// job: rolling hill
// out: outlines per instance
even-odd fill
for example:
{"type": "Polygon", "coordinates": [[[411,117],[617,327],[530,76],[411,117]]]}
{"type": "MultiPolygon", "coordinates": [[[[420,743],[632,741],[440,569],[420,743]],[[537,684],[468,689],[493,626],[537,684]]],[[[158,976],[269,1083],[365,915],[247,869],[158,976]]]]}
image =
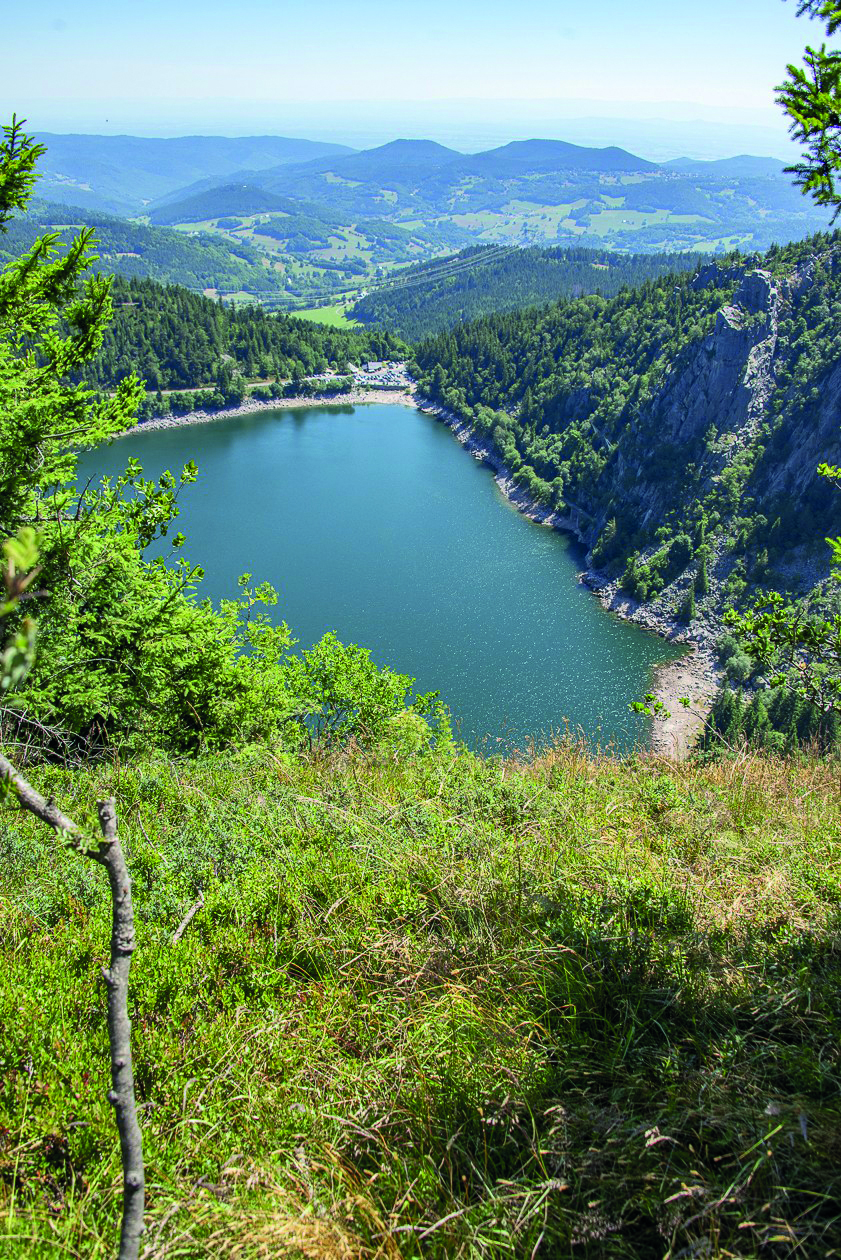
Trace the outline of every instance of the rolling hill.
{"type": "Polygon", "coordinates": [[[25,253],[39,236],[58,231],[66,243],[84,226],[94,227],[99,258],[93,265],[97,271],[182,285],[194,291],[223,295],[246,294],[271,304],[280,300],[286,288],[284,276],[266,265],[264,254],[246,242],[231,243],[219,236],[204,232],[190,235],[167,228],[142,225],[86,208],[33,200],[25,214],[12,219],[0,241],[0,265],[25,253]]]}
{"type": "Polygon", "coordinates": [[[452,237],[445,231],[414,231],[383,220],[353,220],[333,212],[245,186],[234,185],[197,195],[158,213],[155,224],[136,222],[83,207],[33,200],[27,213],[14,219],[0,241],[0,264],[24,254],[41,234],[59,231],[66,242],[84,225],[95,228],[99,258],[94,269],[123,276],[177,284],[209,296],[255,301],[272,308],[300,308],[353,294],[400,267],[438,255],[452,247],[452,237]]]}
{"type": "Polygon", "coordinates": [[[300,163],[330,155],[351,152],[343,146],[276,136],[230,138],[214,136],[162,138],[41,133],[36,138],[48,149],[40,164],[39,195],[101,211],[130,215],[139,212],[145,205],[196,181],[208,178],[221,183],[239,171],[276,169],[286,163],[300,163]]]}
{"type": "Polygon", "coordinates": [[[775,242],[795,240],[828,227],[828,215],[805,202],[791,185],[782,164],[771,159],[743,156],[718,162],[681,161],[660,166],[615,147],[592,149],[551,140],[519,141],[477,154],[462,154],[431,142],[400,140],[364,152],[339,154],[251,173],[247,181],[274,194],[302,199],[352,217],[375,217],[410,226],[461,232],[463,241],[513,245],[577,245],[631,252],[726,251],[736,248],[763,249],[775,242]]]}
{"type": "Polygon", "coordinates": [[[150,223],[160,226],[167,226],[205,221],[219,217],[246,216],[270,212],[289,214],[307,213],[312,216],[319,216],[329,222],[344,222],[344,217],[318,206],[275,194],[249,183],[233,182],[220,187],[216,186],[172,200],[150,211],[148,216],[150,223]]]}
{"type": "Polygon", "coordinates": [[[200,234],[238,254],[244,250],[261,258],[264,266],[281,279],[286,305],[299,307],[351,297],[401,267],[441,255],[470,240],[470,234],[451,225],[400,222],[379,216],[352,213],[312,201],[274,193],[253,184],[236,182],[191,193],[180,200],[171,199],[148,212],[148,222],[176,228],[179,236],[200,234]]]}
{"type": "Polygon", "coordinates": [[[529,173],[541,173],[565,170],[612,172],[625,171],[656,170],[656,164],[636,156],[618,147],[587,148],[562,141],[533,139],[526,141],[515,141],[495,149],[462,159],[462,169],[481,171],[499,177],[529,173]]]}
{"type": "Polygon", "coordinates": [[[786,170],[785,163],[778,159],[745,155],[739,155],[731,158],[710,160],[696,160],[685,158],[673,159],[662,164],[665,168],[694,174],[744,178],[749,177],[776,177],[783,176],[786,170]]]}

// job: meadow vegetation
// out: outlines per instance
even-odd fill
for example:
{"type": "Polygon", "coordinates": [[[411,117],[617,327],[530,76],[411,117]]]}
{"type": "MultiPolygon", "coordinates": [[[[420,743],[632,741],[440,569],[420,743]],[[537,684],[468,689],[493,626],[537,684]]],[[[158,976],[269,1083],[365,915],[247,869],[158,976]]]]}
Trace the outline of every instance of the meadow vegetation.
{"type": "MultiPolygon", "coordinates": [[[[114,794],[133,875],[139,924],[130,1001],[149,1193],[146,1256],[267,1256],[831,1256],[841,1247],[839,857],[838,765],[747,756],[702,767],[635,756],[620,762],[566,741],[534,760],[488,760],[446,745],[416,755],[351,747],[290,758],[259,751],[188,761],[160,757],[75,770],[41,767],[34,782],[82,817],[97,796],[114,794]],[[172,936],[196,902],[201,904],[176,945],[172,936]]],[[[108,1256],[119,1210],[119,1161],[107,1101],[104,1017],[97,978],[108,947],[107,901],[101,878],[26,817],[6,814],[0,826],[4,892],[0,901],[0,1247],[8,1257],[108,1256]]]]}
{"type": "Polygon", "coordinates": [[[358,327],[359,321],[353,317],[349,307],[344,304],[334,304],[306,309],[302,309],[295,312],[296,318],[308,320],[315,323],[338,328],[353,328],[358,327]]]}

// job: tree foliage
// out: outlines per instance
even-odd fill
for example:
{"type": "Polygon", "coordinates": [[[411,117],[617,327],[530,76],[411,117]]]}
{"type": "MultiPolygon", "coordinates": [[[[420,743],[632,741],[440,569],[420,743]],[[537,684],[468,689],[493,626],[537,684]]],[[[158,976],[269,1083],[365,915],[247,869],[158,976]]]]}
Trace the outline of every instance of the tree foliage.
{"type": "MultiPolygon", "coordinates": [[[[841,539],[828,538],[832,565],[829,607],[812,608],[804,601],[793,601],[774,589],[764,593],[743,613],[728,609],[725,620],[741,644],[747,657],[779,694],[790,698],[790,704],[767,703],[758,695],[745,707],[739,698],[720,697],[712,719],[718,730],[738,730],[757,742],[769,744],[769,730],[777,741],[799,737],[819,740],[826,746],[837,742],[837,715],[841,714],[841,614],[837,610],[837,592],[841,579],[841,539]]],[[[778,100],[792,121],[791,132],[807,149],[804,161],[792,169],[800,188],[817,202],[841,210],[841,189],[837,183],[841,166],[841,54],[824,46],[806,49],[804,67],[788,66],[789,79],[779,90],[778,100]]],[[[825,362],[838,358],[837,320],[827,321],[805,356],[798,375],[806,379],[813,393],[820,388],[816,350],[825,362]]],[[[800,0],[797,13],[822,21],[831,37],[841,26],[841,4],[836,0],[800,0]]],[[[841,470],[824,462],[816,471],[837,489],[841,477],[841,470]]]]}
{"type": "Polygon", "coordinates": [[[103,331],[102,348],[95,358],[85,363],[84,374],[86,381],[108,390],[136,369],[149,390],[218,388],[225,392],[235,376],[279,380],[303,377],[332,370],[342,372],[350,362],[401,357],[407,349],[393,335],[377,329],[362,334],[287,316],[269,314],[257,305],[230,307],[176,285],[163,286],[147,279],[117,279],[112,282],[114,317],[103,331]]]}
{"type": "MultiPolygon", "coordinates": [[[[791,120],[791,134],[805,150],[803,160],[789,169],[803,192],[811,196],[818,205],[834,207],[834,218],[838,215],[841,196],[838,183],[841,172],[841,53],[823,43],[818,49],[807,45],[802,65],[789,64],[787,80],[778,88],[778,100],[791,120]]],[[[841,3],[837,0],[799,0],[798,15],[806,15],[823,23],[829,36],[835,35],[841,25],[841,3]]]]}
{"type": "Polygon", "coordinates": [[[413,342],[447,330],[456,324],[488,314],[521,309],[587,293],[599,293],[608,298],[625,288],[677,271],[694,269],[695,262],[691,254],[618,254],[603,250],[572,248],[501,248],[477,246],[442,260],[416,265],[357,301],[352,308],[353,317],[368,325],[380,325],[413,342]]]}
{"type": "MultiPolygon", "coordinates": [[[[415,352],[421,392],[466,423],[497,452],[519,487],[535,501],[561,512],[573,511],[593,550],[595,566],[622,580],[628,593],[643,601],[657,596],[688,567],[694,565],[696,598],[706,598],[711,590],[715,557],[724,551],[751,574],[763,556],[763,573],[799,545],[817,545],[840,521],[838,503],[819,479],[788,481],[798,466],[798,444],[822,416],[821,387],[835,369],[841,352],[841,253],[838,233],[816,236],[748,258],[734,257],[605,298],[593,294],[539,309],[499,314],[452,328],[422,342],[415,352]],[[735,442],[717,414],[690,416],[676,425],[674,401],[698,398],[695,380],[718,350],[719,332],[730,338],[722,311],[733,306],[756,266],[769,274],[776,291],[772,389],[759,430],[735,442]]],[[[738,355],[768,337],[768,311],[753,312],[747,299],[739,310],[738,355]]],[[[729,593],[735,598],[760,583],[758,573],[737,592],[735,576],[729,593]]]]}
{"type": "MultiPolygon", "coordinates": [[[[202,570],[182,557],[183,535],[172,534],[180,496],[197,477],[194,464],[150,482],[135,459],[115,480],[81,486],[76,481],[77,451],[106,441],[132,423],[143,394],[128,353],[110,396],[103,397],[87,384],[113,316],[113,280],[93,270],[93,234],[86,228],[66,244],[54,232],[35,241],[29,251],[0,272],[0,534],[8,564],[20,565],[28,548],[40,552],[37,653],[33,656],[34,619],[17,599],[7,607],[0,737],[9,748],[84,757],[106,749],[156,748],[187,752],[264,742],[297,749],[322,727],[335,739],[374,743],[391,734],[390,722],[409,706],[418,717],[439,712],[432,697],[412,699],[412,679],[376,668],[361,652],[329,639],[301,658],[293,654],[294,641],[286,625],[271,620],[275,592],[243,575],[239,592],[216,609],[197,597],[202,570]],[[171,535],[171,554],[148,559],[149,544],[171,535]]],[[[179,326],[168,319],[174,306],[184,310],[183,324],[196,309],[228,336],[215,343],[220,360],[232,343],[249,350],[256,333],[311,361],[328,344],[357,347],[352,336],[293,321],[271,321],[261,312],[226,312],[210,301],[152,287],[150,295],[170,293],[157,318],[174,346],[179,326]]],[[[27,205],[40,150],[13,122],[0,152],[0,220],[27,205]]]]}
{"type": "MultiPolygon", "coordinates": [[[[764,593],[745,611],[727,610],[725,621],[743,647],[755,670],[760,670],[772,688],[780,689],[797,697],[818,720],[816,730],[809,729],[810,736],[831,729],[835,738],[836,725],[828,728],[824,719],[841,713],[841,613],[838,609],[838,593],[841,586],[841,539],[828,538],[832,568],[826,607],[811,607],[807,601],[792,601],[774,589],[764,593]]],[[[835,486],[841,481],[841,470],[823,463],[817,471],[835,486]]]]}

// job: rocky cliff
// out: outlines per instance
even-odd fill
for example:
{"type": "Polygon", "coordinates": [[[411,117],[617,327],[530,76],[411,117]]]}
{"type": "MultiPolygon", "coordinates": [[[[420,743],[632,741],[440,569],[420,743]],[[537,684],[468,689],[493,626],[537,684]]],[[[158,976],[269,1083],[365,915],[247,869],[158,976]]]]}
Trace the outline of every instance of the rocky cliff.
{"type": "Polygon", "coordinates": [[[422,388],[451,412],[510,480],[509,490],[557,526],[575,529],[590,548],[590,561],[608,592],[647,606],[649,620],[692,619],[692,634],[708,639],[717,632],[720,611],[764,584],[800,594],[828,577],[827,535],[841,532],[841,499],[816,473],[819,462],[841,463],[841,238],[821,237],[749,260],[735,258],[704,265],[689,277],[674,277],[609,301],[587,298],[543,311],[483,321],[423,345],[417,359],[422,388]]]}

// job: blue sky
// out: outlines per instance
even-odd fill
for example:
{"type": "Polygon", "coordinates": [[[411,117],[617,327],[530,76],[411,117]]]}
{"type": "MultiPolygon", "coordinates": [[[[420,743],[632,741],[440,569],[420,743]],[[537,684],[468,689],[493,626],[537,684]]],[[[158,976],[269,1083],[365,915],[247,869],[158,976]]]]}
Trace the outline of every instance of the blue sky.
{"type": "Polygon", "coordinates": [[[564,0],[522,0],[502,5],[478,0],[432,0],[400,5],[391,0],[203,0],[43,1],[36,7],[17,5],[4,17],[0,106],[4,117],[17,109],[36,129],[140,132],[146,134],[266,131],[290,134],[376,133],[391,126],[456,139],[480,128],[529,135],[540,122],[557,132],[565,119],[610,118],[705,123],[712,127],[785,133],[772,98],[788,60],[798,59],[805,43],[821,38],[818,25],[796,17],[796,0],[600,0],[599,4],[568,3],[564,0]]]}

